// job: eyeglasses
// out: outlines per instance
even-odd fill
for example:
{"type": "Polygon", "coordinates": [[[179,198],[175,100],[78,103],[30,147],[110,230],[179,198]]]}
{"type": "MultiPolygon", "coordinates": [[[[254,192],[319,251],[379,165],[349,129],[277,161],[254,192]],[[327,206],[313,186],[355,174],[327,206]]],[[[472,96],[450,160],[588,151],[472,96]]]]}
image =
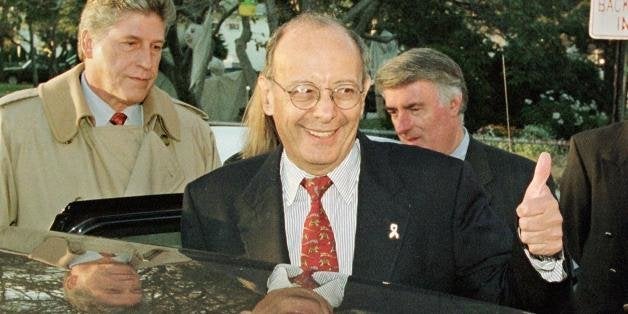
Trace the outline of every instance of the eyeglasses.
{"type": "MultiPolygon", "coordinates": [[[[303,110],[307,110],[314,107],[319,102],[321,95],[321,88],[311,83],[300,83],[290,88],[289,90],[285,88],[271,77],[268,79],[273,82],[289,95],[291,102],[295,107],[303,110]]],[[[342,109],[350,109],[356,106],[359,102],[363,92],[356,84],[348,83],[344,83],[333,88],[323,88],[330,91],[330,96],[335,105],[342,109]]]]}

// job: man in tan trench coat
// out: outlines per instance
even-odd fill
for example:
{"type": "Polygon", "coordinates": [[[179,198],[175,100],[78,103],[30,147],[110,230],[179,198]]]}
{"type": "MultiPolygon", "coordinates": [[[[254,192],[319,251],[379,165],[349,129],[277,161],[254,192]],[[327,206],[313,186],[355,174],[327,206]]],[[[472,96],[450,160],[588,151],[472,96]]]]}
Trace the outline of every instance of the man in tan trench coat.
{"type": "Polygon", "coordinates": [[[83,11],[79,27],[78,50],[82,63],[36,88],[15,92],[0,99],[0,226],[15,225],[47,230],[60,209],[70,202],[80,199],[89,199],[150,194],[182,192],[187,182],[219,166],[220,162],[213,135],[206,121],[207,116],[195,108],[173,99],[154,85],[157,74],[166,28],[174,21],[175,9],[171,0],[147,1],[134,1],[90,0],[83,11]]]}

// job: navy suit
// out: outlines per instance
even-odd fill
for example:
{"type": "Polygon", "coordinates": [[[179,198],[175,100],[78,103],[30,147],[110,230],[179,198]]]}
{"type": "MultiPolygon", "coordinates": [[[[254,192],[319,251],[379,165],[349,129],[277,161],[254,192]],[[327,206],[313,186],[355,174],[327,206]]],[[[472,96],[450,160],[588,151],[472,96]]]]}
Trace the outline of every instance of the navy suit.
{"type": "MultiPolygon", "coordinates": [[[[518,218],[516,214],[516,207],[522,202],[526,189],[534,175],[535,163],[528,159],[482,143],[472,138],[471,137],[465,160],[470,163],[480,182],[486,192],[490,207],[493,209],[497,216],[503,218],[505,223],[509,225],[514,235],[518,224],[518,218]]],[[[553,186],[553,182],[550,179],[550,185],[553,186]]]]}
{"type": "MultiPolygon", "coordinates": [[[[372,142],[360,134],[361,165],[358,189],[358,212],[353,265],[353,275],[374,280],[393,282],[534,310],[542,308],[550,299],[569,291],[566,284],[549,284],[540,277],[527,260],[519,243],[514,241],[511,232],[490,210],[485,196],[469,166],[461,161],[432,151],[398,144],[372,142]],[[393,222],[398,225],[399,239],[389,239],[390,226],[393,222]]],[[[185,189],[182,222],[182,241],[183,247],[232,254],[275,263],[289,263],[285,234],[279,165],[282,147],[272,153],[237,162],[214,171],[190,183],[185,189]]]]}

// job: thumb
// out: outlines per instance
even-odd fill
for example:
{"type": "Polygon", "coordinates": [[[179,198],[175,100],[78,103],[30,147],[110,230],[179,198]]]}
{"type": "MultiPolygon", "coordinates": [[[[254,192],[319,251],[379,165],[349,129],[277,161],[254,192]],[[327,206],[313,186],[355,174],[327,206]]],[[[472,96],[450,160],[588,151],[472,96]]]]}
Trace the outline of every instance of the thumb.
{"type": "Polygon", "coordinates": [[[546,185],[548,179],[551,173],[551,167],[552,163],[550,154],[546,152],[542,152],[539,156],[538,160],[535,167],[534,176],[531,181],[526,190],[525,197],[532,197],[539,196],[544,189],[546,185]]]}

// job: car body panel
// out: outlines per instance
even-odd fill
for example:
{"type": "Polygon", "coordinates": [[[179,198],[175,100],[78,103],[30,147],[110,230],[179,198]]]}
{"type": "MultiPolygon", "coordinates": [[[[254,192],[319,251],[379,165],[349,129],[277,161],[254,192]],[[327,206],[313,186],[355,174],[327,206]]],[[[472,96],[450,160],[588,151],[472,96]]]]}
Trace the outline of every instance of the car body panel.
{"type": "MultiPolygon", "coordinates": [[[[62,287],[66,269],[40,262],[27,257],[38,242],[55,236],[74,241],[80,241],[86,248],[107,247],[112,253],[127,250],[131,247],[138,252],[152,252],[160,250],[158,255],[140,254],[144,260],[136,264],[142,287],[143,296],[141,303],[132,308],[133,312],[149,313],[158,312],[176,312],[183,313],[204,311],[210,313],[236,313],[251,309],[264,297],[266,281],[274,266],[268,263],[212,253],[130,243],[124,241],[55,232],[38,231],[15,227],[3,227],[0,232],[0,312],[33,312],[66,313],[76,312],[75,308],[66,301],[62,287]],[[167,258],[161,258],[163,253],[167,258]]],[[[350,277],[346,287],[344,301],[335,313],[414,313],[418,312],[441,313],[523,313],[517,310],[445,294],[391,284],[350,277]]]]}

